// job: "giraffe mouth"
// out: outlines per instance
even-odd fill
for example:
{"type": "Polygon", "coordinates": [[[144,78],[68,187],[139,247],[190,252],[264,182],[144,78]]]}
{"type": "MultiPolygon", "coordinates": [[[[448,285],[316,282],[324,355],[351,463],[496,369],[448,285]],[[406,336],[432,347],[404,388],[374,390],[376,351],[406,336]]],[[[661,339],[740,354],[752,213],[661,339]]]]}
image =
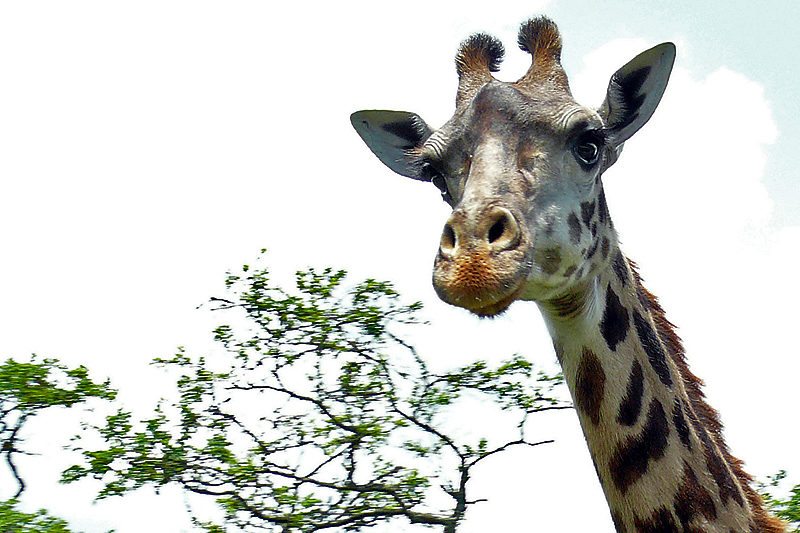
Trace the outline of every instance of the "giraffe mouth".
{"type": "Polygon", "coordinates": [[[522,284],[520,287],[512,293],[491,304],[480,307],[476,307],[472,308],[466,307],[471,312],[481,317],[495,317],[500,315],[506,311],[514,301],[518,299],[519,295],[522,291],[522,284]]]}
{"type": "Polygon", "coordinates": [[[484,204],[478,201],[477,205],[461,207],[454,210],[444,227],[433,271],[433,283],[438,296],[447,303],[464,308],[482,317],[496,316],[506,310],[521,294],[525,286],[532,263],[528,258],[530,250],[529,240],[518,218],[510,209],[496,203],[484,204]]]}
{"type": "Polygon", "coordinates": [[[519,263],[511,258],[490,257],[489,254],[473,253],[459,257],[458,260],[448,260],[440,255],[436,261],[433,278],[434,286],[438,296],[446,303],[463,308],[481,317],[492,317],[504,313],[512,303],[518,299],[524,290],[528,272],[518,267],[519,263]]]}

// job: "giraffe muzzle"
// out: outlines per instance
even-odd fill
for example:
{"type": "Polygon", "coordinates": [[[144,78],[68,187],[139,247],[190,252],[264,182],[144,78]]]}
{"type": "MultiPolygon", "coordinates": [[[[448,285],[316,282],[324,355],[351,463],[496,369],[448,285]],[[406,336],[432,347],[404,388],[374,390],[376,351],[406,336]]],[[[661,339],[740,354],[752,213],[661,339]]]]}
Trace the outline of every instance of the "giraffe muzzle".
{"type": "Polygon", "coordinates": [[[477,209],[456,208],[444,226],[440,242],[439,252],[435,263],[433,279],[436,292],[443,301],[469,310],[481,316],[492,316],[504,311],[517,297],[528,274],[523,266],[529,263],[523,260],[526,240],[518,219],[509,209],[495,205],[491,205],[485,208],[477,209]]]}
{"type": "Polygon", "coordinates": [[[440,254],[447,259],[455,259],[461,253],[484,249],[488,254],[496,254],[515,247],[519,245],[521,232],[519,224],[513,214],[507,209],[493,205],[483,216],[477,217],[475,221],[465,211],[459,210],[455,211],[448,220],[445,225],[440,242],[440,254]]]}

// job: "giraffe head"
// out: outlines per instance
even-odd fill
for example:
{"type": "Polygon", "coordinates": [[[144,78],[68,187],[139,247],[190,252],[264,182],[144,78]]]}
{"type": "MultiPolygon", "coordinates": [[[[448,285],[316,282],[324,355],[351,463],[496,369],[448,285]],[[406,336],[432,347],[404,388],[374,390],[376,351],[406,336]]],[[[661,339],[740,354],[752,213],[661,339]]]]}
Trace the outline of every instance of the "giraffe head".
{"type": "Polygon", "coordinates": [[[624,143],[649,120],[663,95],[675,57],[675,45],[666,42],[640,54],[612,75],[604,102],[597,110],[582,106],[573,99],[560,59],[562,45],[559,31],[552,21],[542,16],[521,25],[518,46],[532,56],[532,65],[521,79],[511,84],[494,79],[505,50],[497,38],[477,33],[463,42],[455,59],[459,82],[454,116],[440,128],[433,130],[415,113],[377,110],[358,111],[351,116],[352,125],[375,155],[392,170],[404,176],[434,183],[453,210],[443,230],[432,279],[438,295],[445,301],[486,317],[502,312],[516,299],[550,301],[568,295],[576,286],[584,286],[595,272],[610,261],[616,238],[606,208],[600,177],[616,160],[624,143]]]}

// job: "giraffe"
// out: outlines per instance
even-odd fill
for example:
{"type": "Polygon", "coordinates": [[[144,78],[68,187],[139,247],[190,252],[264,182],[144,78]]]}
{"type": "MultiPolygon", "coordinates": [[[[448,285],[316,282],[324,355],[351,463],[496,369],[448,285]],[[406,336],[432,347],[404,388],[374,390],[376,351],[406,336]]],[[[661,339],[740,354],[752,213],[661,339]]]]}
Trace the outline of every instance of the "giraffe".
{"type": "Polygon", "coordinates": [[[518,300],[535,301],[545,320],[617,531],[621,533],[731,533],[784,531],[784,525],[767,513],[740,461],[732,456],[723,438],[718,413],[706,403],[699,379],[689,370],[680,340],[656,298],[643,287],[636,265],[622,253],[604,196],[601,174],[617,160],[624,143],[649,120],[663,96],[675,58],[675,45],[665,42],[638,55],[612,75],[603,104],[595,110],[576,104],[560,61],[563,40],[556,25],[544,16],[521,24],[518,46],[533,57],[531,67],[521,79],[510,84],[493,78],[505,53],[501,42],[488,34],[476,34],[463,41],[456,56],[458,83],[455,114],[442,128],[432,129],[415,113],[377,110],[358,111],[351,116],[352,125],[374,154],[396,174],[433,183],[453,210],[443,229],[433,271],[433,285],[440,299],[481,316],[497,316],[518,300]]]}

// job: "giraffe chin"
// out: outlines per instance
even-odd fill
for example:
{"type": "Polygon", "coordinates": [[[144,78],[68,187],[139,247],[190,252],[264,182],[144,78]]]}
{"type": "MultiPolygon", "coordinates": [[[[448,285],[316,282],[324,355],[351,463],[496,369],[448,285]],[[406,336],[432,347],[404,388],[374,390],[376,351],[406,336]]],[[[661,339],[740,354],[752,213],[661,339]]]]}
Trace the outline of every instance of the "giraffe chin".
{"type": "Polygon", "coordinates": [[[434,283],[435,290],[440,298],[446,303],[463,308],[482,318],[490,318],[498,316],[505,312],[520,296],[524,288],[524,284],[520,283],[511,290],[497,291],[488,290],[482,291],[460,291],[451,286],[446,286],[434,283]]]}
{"type": "Polygon", "coordinates": [[[449,304],[463,308],[481,317],[492,317],[503,313],[515,300],[520,299],[526,287],[530,268],[524,268],[529,262],[525,261],[525,247],[517,247],[512,250],[499,253],[490,253],[483,249],[464,251],[448,256],[440,252],[434,263],[433,276],[434,289],[441,300],[449,304]]]}
{"type": "Polygon", "coordinates": [[[492,304],[486,306],[473,308],[465,307],[466,309],[482,318],[493,318],[501,315],[509,308],[512,303],[518,299],[518,295],[521,291],[520,289],[514,293],[492,304]]]}

